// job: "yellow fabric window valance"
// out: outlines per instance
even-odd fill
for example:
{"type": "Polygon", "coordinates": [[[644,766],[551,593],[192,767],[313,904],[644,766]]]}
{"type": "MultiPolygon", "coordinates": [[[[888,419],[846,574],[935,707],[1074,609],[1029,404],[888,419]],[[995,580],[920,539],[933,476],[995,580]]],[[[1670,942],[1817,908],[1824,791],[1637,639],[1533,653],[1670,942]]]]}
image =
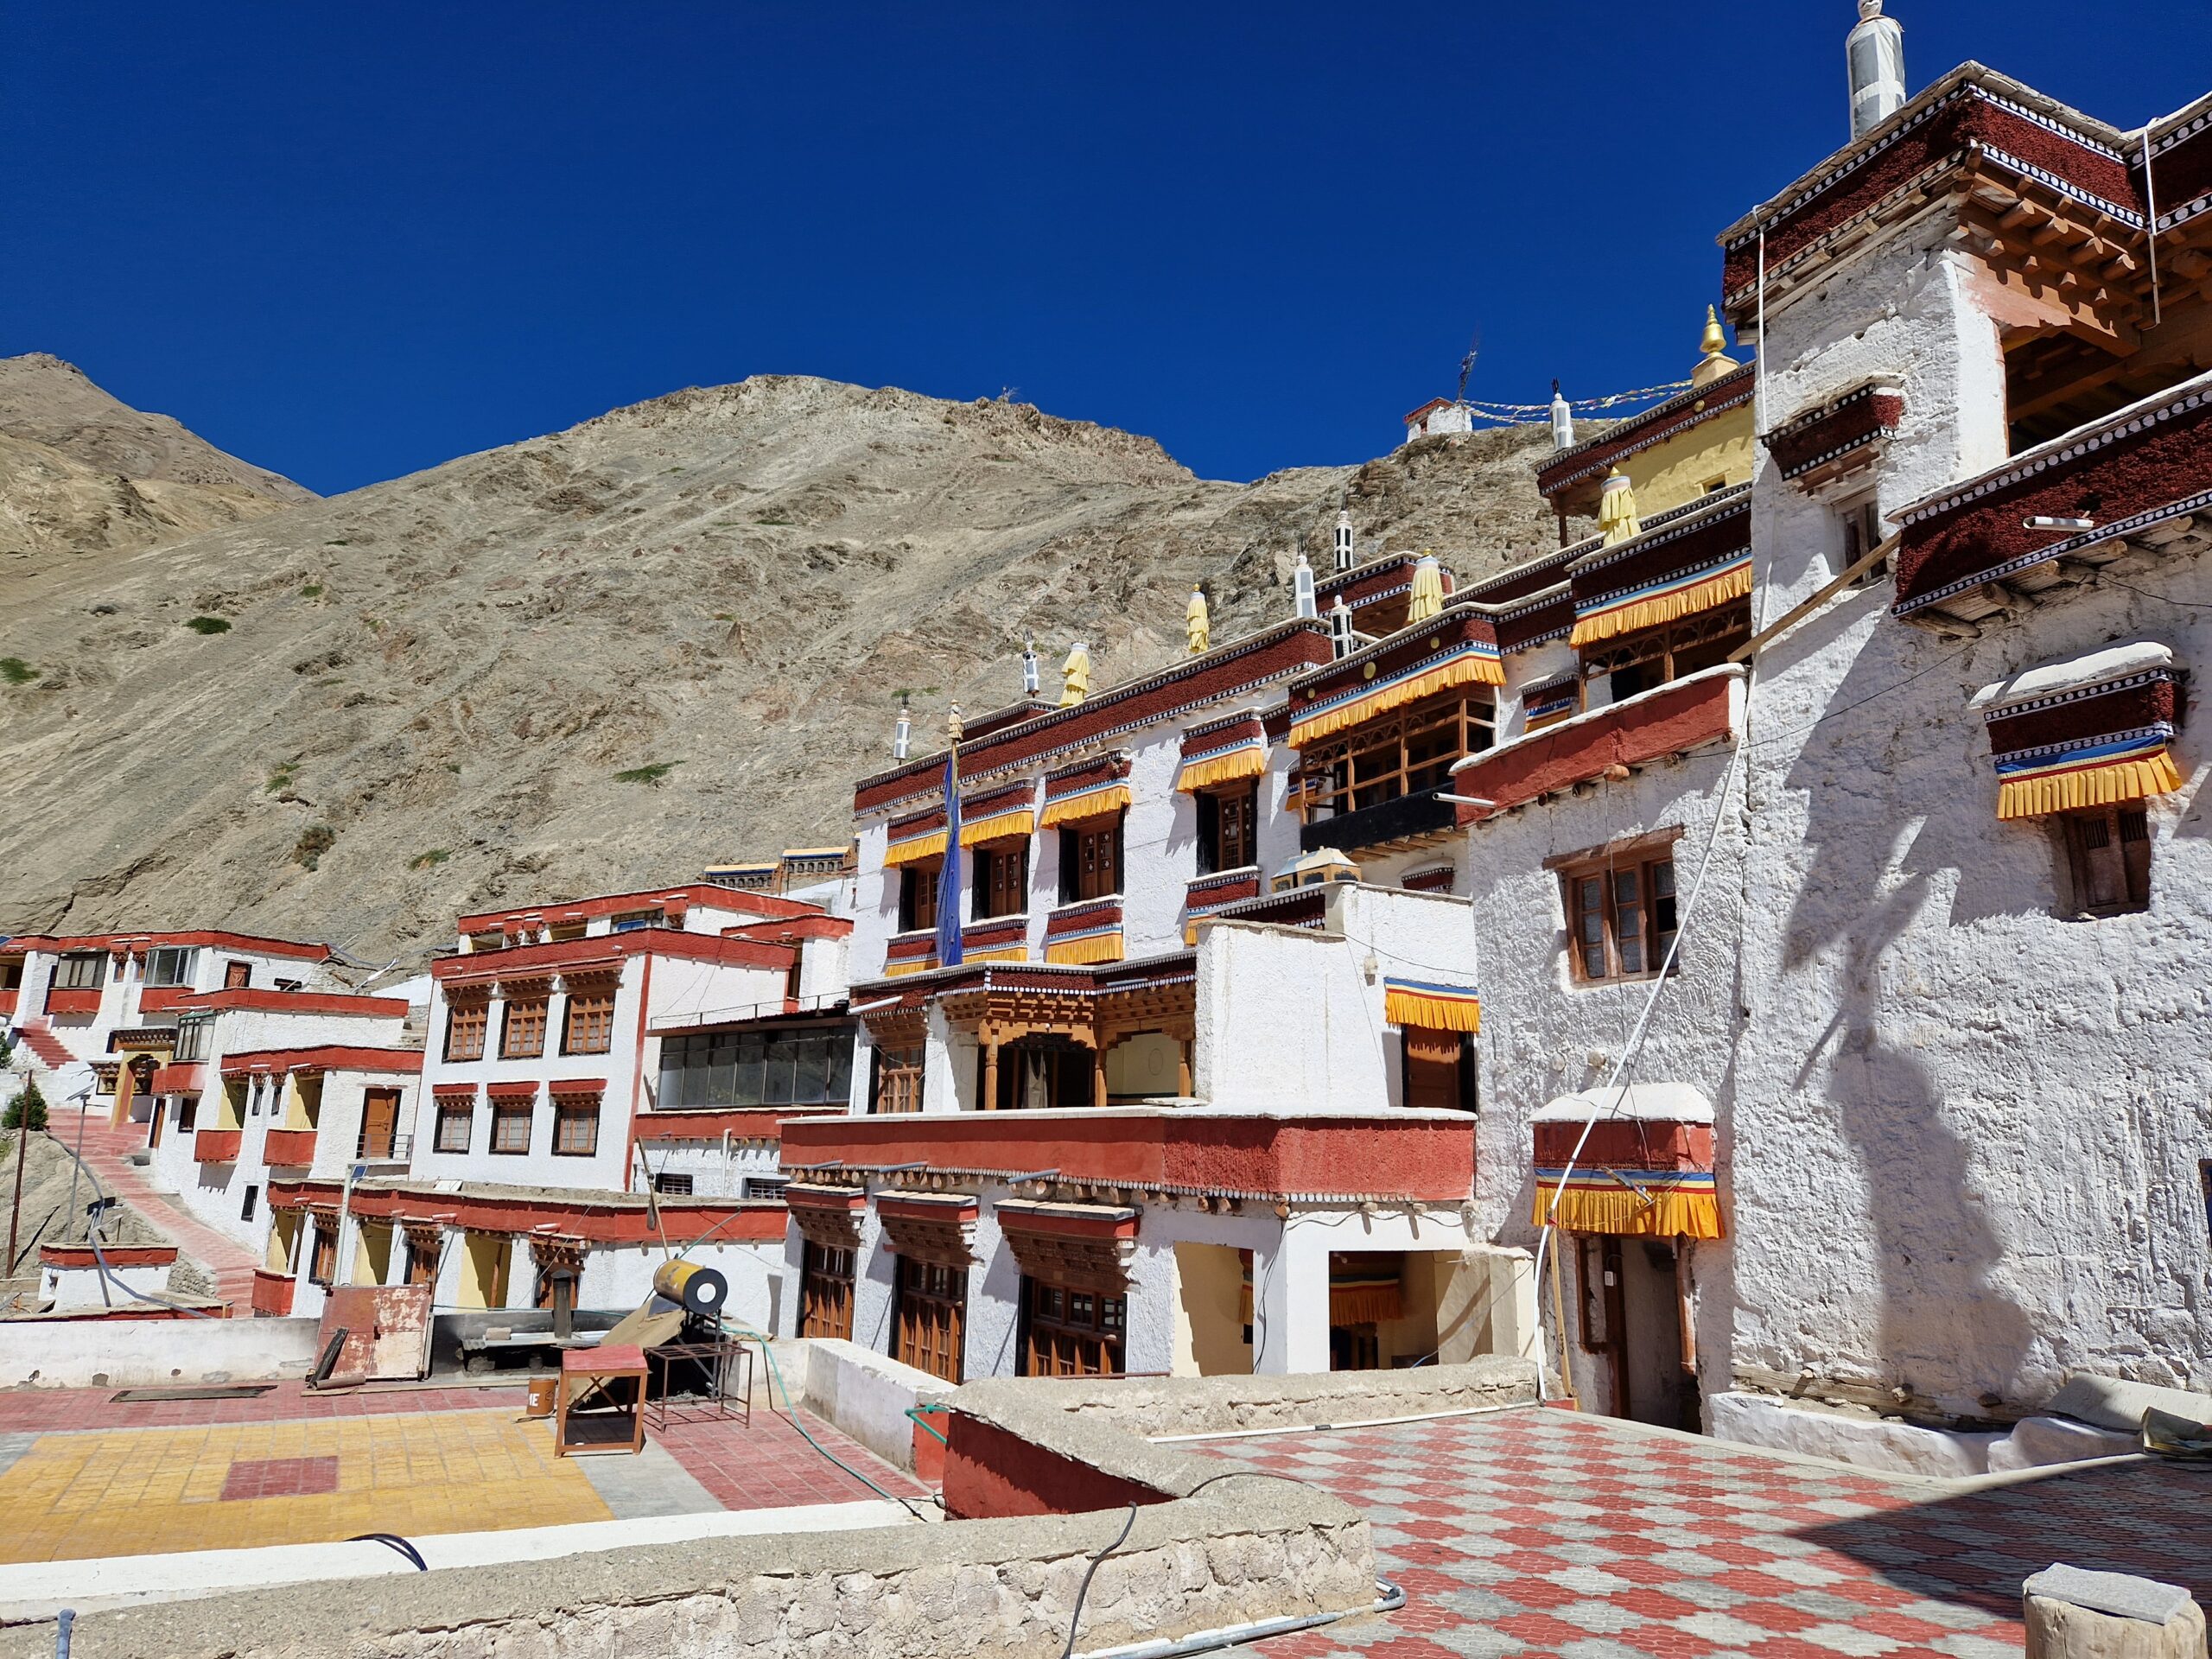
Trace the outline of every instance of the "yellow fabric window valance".
{"type": "Polygon", "coordinates": [[[2030,770],[2022,768],[2007,777],[2001,760],[1998,816],[2000,820],[2026,818],[2085,808],[2120,804],[2178,791],[2184,781],[2162,741],[2155,749],[2121,759],[2083,760],[2030,770]]]}
{"type": "Polygon", "coordinates": [[[1186,760],[1182,765],[1175,786],[1179,792],[1191,793],[1214,785],[1259,777],[1266,772],[1267,751],[1264,739],[1256,739],[1227,751],[1186,760]]]}
{"type": "Polygon", "coordinates": [[[935,830],[902,840],[893,839],[887,846],[883,861],[887,868],[898,867],[943,855],[948,849],[948,831],[941,823],[935,830]]]}
{"type": "Polygon", "coordinates": [[[1047,800],[1041,818],[1042,827],[1048,829],[1109,816],[1128,807],[1131,802],[1131,790],[1127,781],[1119,781],[1047,800]]]}
{"type": "Polygon", "coordinates": [[[1721,569],[1669,578],[1626,593],[1611,596],[1576,617],[1569,642],[1577,648],[1705,611],[1749,596],[1753,586],[1752,563],[1748,552],[1721,569]]]}
{"type": "Polygon", "coordinates": [[[1493,649],[1469,645],[1429,667],[1385,680],[1316,705],[1292,722],[1287,739],[1293,746],[1302,746],[1446,690],[1470,684],[1503,685],[1503,663],[1493,649]]]}
{"type": "Polygon", "coordinates": [[[972,847],[997,841],[1027,837],[1033,832],[1035,819],[1033,808],[1025,805],[1013,810],[1004,811],[963,823],[960,838],[963,847],[972,847]]]}
{"type": "Polygon", "coordinates": [[[1054,940],[1047,938],[1044,953],[1046,962],[1064,964],[1084,964],[1120,961],[1124,955],[1123,936],[1119,927],[1109,931],[1054,940]]]}
{"type": "MultiPolygon", "coordinates": [[[[1714,1177],[1711,1173],[1576,1168],[1549,1218],[1560,1228],[1573,1232],[1612,1234],[1617,1236],[1717,1239],[1726,1236],[1714,1177]]],[[[1532,1218],[1538,1227],[1545,1224],[1554,1194],[1560,1189],[1560,1171],[1537,1170],[1532,1218]]]]}
{"type": "Polygon", "coordinates": [[[937,966],[934,957],[923,957],[887,963],[883,970],[884,977],[895,977],[922,972],[937,966]]]}
{"type": "Polygon", "coordinates": [[[1480,998],[1472,988],[1428,982],[1385,979],[1385,1022],[1401,1027],[1459,1033],[1478,1033],[1481,1027],[1480,998]]]}

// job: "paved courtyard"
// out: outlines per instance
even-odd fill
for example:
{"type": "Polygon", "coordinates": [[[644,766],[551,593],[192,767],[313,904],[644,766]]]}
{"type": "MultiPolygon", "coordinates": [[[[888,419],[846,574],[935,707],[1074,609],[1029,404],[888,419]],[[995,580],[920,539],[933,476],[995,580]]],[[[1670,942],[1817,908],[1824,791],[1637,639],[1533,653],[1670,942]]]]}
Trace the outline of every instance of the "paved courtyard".
{"type": "Polygon", "coordinates": [[[2183,1583],[2212,1605],[2212,1467],[2138,1461],[2044,1473],[2020,1484],[1976,1490],[1869,1474],[1560,1411],[1531,1409],[1496,1415],[1207,1443],[1195,1446],[1322,1485],[1368,1513],[1386,1573],[1408,1592],[1403,1610],[1258,1643],[1264,1659],[1526,1659],[1557,1654],[1566,1659],[2013,1659],[2023,1649],[2018,1584],[2056,1560],[2183,1583]]]}
{"type": "MultiPolygon", "coordinates": [[[[875,1500],[877,1492],[816,1452],[785,1416],[756,1407],[749,1427],[734,1420],[677,1426],[650,1438],[644,1453],[555,1459],[549,1422],[524,1417],[522,1388],[425,1387],[317,1395],[289,1382],[250,1399],[125,1402],[111,1390],[0,1391],[0,1562],[50,1560],[334,1541],[375,1530],[417,1536],[670,1515],[875,1500]]],[[[888,1492],[915,1497],[922,1488],[825,1425],[809,1421],[813,1436],[888,1492]]]]}

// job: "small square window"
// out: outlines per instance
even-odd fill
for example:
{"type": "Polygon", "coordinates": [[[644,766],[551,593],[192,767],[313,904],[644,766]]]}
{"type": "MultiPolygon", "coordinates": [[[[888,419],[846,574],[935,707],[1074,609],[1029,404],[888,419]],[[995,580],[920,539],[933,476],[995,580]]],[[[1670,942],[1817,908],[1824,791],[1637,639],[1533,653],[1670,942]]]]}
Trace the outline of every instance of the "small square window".
{"type": "MultiPolygon", "coordinates": [[[[1884,539],[1877,498],[1869,495],[1840,506],[1836,511],[1841,534],[1840,563],[1835,567],[1839,576],[1878,547],[1884,539]]],[[[1888,559],[1880,559],[1854,578],[1852,586],[1857,590],[1889,580],[1888,559]]]]}
{"type": "Polygon", "coordinates": [[[241,1220],[250,1221],[254,1218],[260,1189],[257,1185],[248,1185],[244,1191],[241,1215],[241,1220]]]}
{"type": "Polygon", "coordinates": [[[695,1177],[689,1173],[657,1173],[654,1177],[654,1189],[657,1193],[664,1196],[693,1196],[695,1177]]]}

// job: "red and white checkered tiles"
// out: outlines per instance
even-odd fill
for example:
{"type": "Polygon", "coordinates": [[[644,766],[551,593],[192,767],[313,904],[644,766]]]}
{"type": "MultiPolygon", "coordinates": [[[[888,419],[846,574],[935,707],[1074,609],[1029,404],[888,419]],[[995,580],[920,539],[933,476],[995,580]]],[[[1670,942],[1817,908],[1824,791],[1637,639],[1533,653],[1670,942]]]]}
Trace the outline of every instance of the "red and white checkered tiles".
{"type": "Polygon", "coordinates": [[[1653,1433],[1607,1419],[1535,1408],[1497,1415],[1214,1443],[1201,1448],[1318,1484],[1368,1514],[1385,1573],[1408,1592],[1402,1611],[1268,1641],[1252,1650],[1271,1659],[2014,1659],[2023,1649],[2018,1586],[2028,1574],[2057,1560],[2182,1582],[2212,1604],[2212,1467],[2137,1463],[2058,1471],[2018,1485],[1962,1492],[1938,1483],[1895,1479],[1728,1445],[1653,1433]]]}

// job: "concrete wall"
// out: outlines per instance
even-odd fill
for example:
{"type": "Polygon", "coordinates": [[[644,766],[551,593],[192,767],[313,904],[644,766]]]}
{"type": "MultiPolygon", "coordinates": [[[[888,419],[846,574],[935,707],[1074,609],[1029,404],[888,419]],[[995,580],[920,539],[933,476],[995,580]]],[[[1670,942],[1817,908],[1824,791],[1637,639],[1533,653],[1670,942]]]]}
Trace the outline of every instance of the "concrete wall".
{"type": "Polygon", "coordinates": [[[914,1466],[914,1421],[906,1414],[912,1407],[949,1400],[955,1390],[927,1374],[842,1340],[817,1339],[777,1345],[785,1384],[796,1392],[804,1408],[894,1465],[911,1471],[914,1466]]]}
{"type": "Polygon", "coordinates": [[[160,1386],[276,1380],[305,1376],[315,1355],[316,1321],[312,1319],[194,1319],[137,1320],[0,1321],[0,1385],[59,1388],[160,1386]]]}

